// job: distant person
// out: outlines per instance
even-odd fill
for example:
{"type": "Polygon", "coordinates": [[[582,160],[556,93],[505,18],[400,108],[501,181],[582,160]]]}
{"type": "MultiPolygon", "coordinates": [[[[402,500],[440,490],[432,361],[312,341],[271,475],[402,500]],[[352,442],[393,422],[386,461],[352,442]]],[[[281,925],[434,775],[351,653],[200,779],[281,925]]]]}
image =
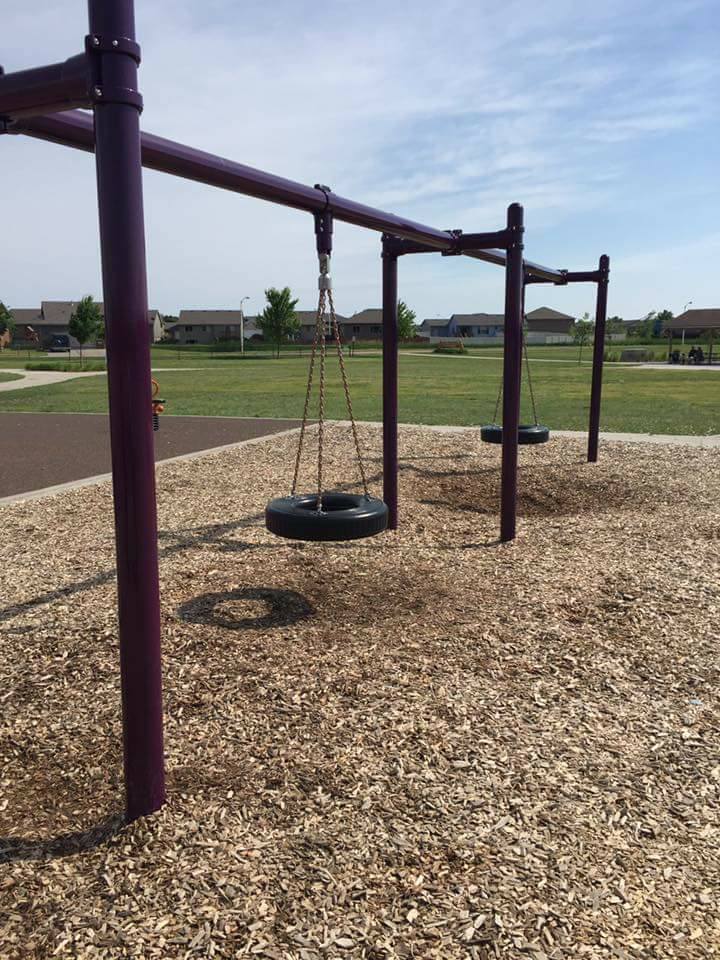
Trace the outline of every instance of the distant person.
{"type": "Polygon", "coordinates": [[[690,350],[688,356],[688,361],[691,363],[696,363],[697,349],[693,346],[690,350]]]}
{"type": "Polygon", "coordinates": [[[705,357],[704,352],[702,347],[698,347],[696,353],[696,358],[695,362],[698,364],[705,362],[705,357]]]}
{"type": "Polygon", "coordinates": [[[351,339],[350,348],[350,357],[354,356],[355,352],[356,341],[356,337],[354,334],[351,339]]]}

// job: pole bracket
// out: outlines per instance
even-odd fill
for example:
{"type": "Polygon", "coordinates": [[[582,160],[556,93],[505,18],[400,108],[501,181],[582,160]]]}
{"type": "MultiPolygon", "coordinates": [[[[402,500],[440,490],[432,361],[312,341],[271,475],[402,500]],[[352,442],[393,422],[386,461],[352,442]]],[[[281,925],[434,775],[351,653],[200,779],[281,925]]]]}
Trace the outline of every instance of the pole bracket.
{"type": "Polygon", "coordinates": [[[90,34],[85,37],[85,48],[90,70],[89,96],[92,106],[112,103],[130,105],[143,112],[143,98],[136,89],[103,82],[103,59],[106,54],[129,56],[138,66],[141,61],[140,46],[134,41],[126,37],[116,37],[97,34],[90,34]]]}
{"type": "Polygon", "coordinates": [[[315,228],[317,253],[319,257],[329,257],[332,252],[333,219],[329,196],[331,192],[330,188],[322,184],[314,184],[315,188],[323,193],[325,198],[325,206],[323,210],[314,213],[315,228]]]}
{"type": "Polygon", "coordinates": [[[128,55],[135,61],[138,66],[141,62],[141,49],[138,43],[126,37],[107,37],[95,34],[90,34],[85,37],[85,49],[89,54],[96,53],[116,53],[128,55]]]}
{"type": "Polygon", "coordinates": [[[140,113],[143,109],[143,99],[141,94],[137,91],[130,88],[96,85],[91,90],[91,100],[93,105],[117,103],[122,104],[127,104],[137,108],[140,113]]]}

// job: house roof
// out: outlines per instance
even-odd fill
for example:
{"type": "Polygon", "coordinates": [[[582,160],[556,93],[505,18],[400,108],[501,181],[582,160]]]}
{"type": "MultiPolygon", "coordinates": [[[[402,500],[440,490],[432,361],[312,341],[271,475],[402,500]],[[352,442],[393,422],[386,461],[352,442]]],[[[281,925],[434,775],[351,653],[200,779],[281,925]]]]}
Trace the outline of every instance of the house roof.
{"type": "Polygon", "coordinates": [[[504,314],[493,314],[482,312],[478,313],[462,314],[453,314],[451,318],[459,325],[502,325],[504,322],[504,314]]]}
{"type": "Polygon", "coordinates": [[[708,308],[706,309],[694,309],[686,311],[671,321],[665,324],[665,329],[674,331],[691,330],[698,330],[720,329],[720,308],[708,308]]]}
{"type": "MultiPolygon", "coordinates": [[[[67,326],[79,301],[42,301],[40,311],[41,315],[36,317],[36,323],[56,326],[67,326]]],[[[148,322],[152,323],[162,315],[155,309],[148,309],[148,322]]],[[[104,303],[100,300],[97,305],[104,316],[104,303]]]]}
{"type": "Polygon", "coordinates": [[[352,315],[347,322],[357,325],[367,324],[370,325],[382,326],[383,322],[383,313],[381,308],[367,308],[352,315]]]}
{"type": "MultiPolygon", "coordinates": [[[[302,327],[314,327],[316,322],[317,314],[317,310],[300,310],[294,312],[302,327]]],[[[342,323],[346,323],[348,318],[340,314],[336,314],[338,321],[342,323]]]]}
{"type": "Polygon", "coordinates": [[[450,318],[440,319],[437,318],[433,319],[428,318],[422,321],[419,327],[432,327],[447,326],[450,322],[450,318]]]}
{"type": "MultiPolygon", "coordinates": [[[[217,325],[224,326],[240,324],[241,315],[240,310],[224,309],[197,310],[193,309],[180,310],[177,324],[190,325],[201,325],[208,326],[217,325]]],[[[246,325],[255,322],[255,317],[244,315],[244,321],[246,325]]]]}
{"type": "Polygon", "coordinates": [[[574,321],[574,317],[565,313],[546,307],[540,307],[526,314],[527,320],[543,320],[548,319],[574,321]]]}
{"type": "Polygon", "coordinates": [[[39,321],[40,317],[40,308],[9,308],[16,326],[33,325],[39,321]]]}

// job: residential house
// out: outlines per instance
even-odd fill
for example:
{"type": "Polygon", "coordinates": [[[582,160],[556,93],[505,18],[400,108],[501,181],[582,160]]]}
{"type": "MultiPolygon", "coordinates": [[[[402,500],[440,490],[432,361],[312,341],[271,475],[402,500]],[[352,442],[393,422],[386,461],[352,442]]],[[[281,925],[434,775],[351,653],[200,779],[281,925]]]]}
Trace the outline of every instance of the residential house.
{"type": "MultiPolygon", "coordinates": [[[[180,344],[209,344],[219,341],[240,340],[241,332],[241,310],[220,309],[202,310],[180,310],[177,322],[166,328],[173,341],[180,344]]],[[[244,316],[244,335],[246,340],[259,335],[255,316],[244,316]]]]}
{"type": "MultiPolygon", "coordinates": [[[[54,335],[68,335],[68,329],[71,317],[78,304],[78,301],[42,301],[40,308],[11,308],[16,327],[15,342],[24,340],[24,330],[26,326],[31,326],[39,336],[40,345],[45,348],[49,345],[54,335]]],[[[157,342],[162,339],[164,332],[162,316],[157,310],[148,310],[148,322],[150,342],[157,342]]],[[[69,342],[74,349],[80,345],[72,336],[69,342]]],[[[104,313],[104,303],[99,302],[100,313],[104,313]]]]}
{"type": "MultiPolygon", "coordinates": [[[[480,342],[503,341],[505,314],[479,312],[467,314],[454,314],[446,319],[426,319],[420,326],[420,334],[434,339],[453,338],[471,339],[480,342]]],[[[574,317],[546,307],[542,307],[527,313],[526,320],[528,339],[533,342],[562,342],[571,340],[574,321],[574,317]]]]}
{"type": "MultiPolygon", "coordinates": [[[[337,315],[341,338],[343,342],[351,342],[354,336],[356,341],[363,340],[380,340],[382,336],[382,310],[378,308],[368,308],[348,317],[337,315]]],[[[304,343],[311,343],[315,335],[316,311],[296,311],[296,316],[300,321],[300,333],[298,339],[304,343]]]]}

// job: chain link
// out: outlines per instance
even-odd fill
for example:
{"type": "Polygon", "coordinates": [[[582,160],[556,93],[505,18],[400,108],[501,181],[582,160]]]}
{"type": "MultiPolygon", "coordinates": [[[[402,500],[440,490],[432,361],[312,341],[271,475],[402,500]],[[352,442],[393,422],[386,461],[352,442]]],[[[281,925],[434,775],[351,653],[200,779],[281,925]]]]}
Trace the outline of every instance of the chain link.
{"type": "Polygon", "coordinates": [[[527,340],[525,328],[523,328],[523,347],[529,392],[533,414],[534,424],[538,426],[538,420],[535,397],[532,382],[528,353],[527,340]]]}
{"type": "MultiPolygon", "coordinates": [[[[291,495],[296,496],[311,397],[316,359],[319,347],[319,369],[318,396],[319,415],[318,419],[317,510],[322,511],[322,483],[324,464],[324,441],[326,373],[326,336],[328,332],[326,317],[328,303],[330,325],[329,332],[335,341],[344,392],[354,443],[357,461],[365,496],[369,497],[368,481],[359,441],[356,422],[354,416],[340,332],[331,289],[320,287],[319,298],[303,414],[292,482],[291,495]]],[[[322,274],[327,274],[327,265],[321,270],[322,274]]]]}
{"type": "Polygon", "coordinates": [[[297,451],[291,493],[292,497],[296,495],[303,447],[306,431],[308,414],[313,382],[314,369],[319,339],[319,330],[324,310],[324,299],[321,295],[316,316],[315,332],[312,347],[307,387],[302,421],[297,451]]]}
{"type": "Polygon", "coordinates": [[[362,481],[365,497],[369,497],[368,483],[364,463],[362,457],[355,418],[353,412],[352,403],[345,365],[340,333],[331,289],[328,294],[332,327],[334,335],[345,396],[355,447],[358,466],[362,481]]]}
{"type": "MultiPolygon", "coordinates": [[[[522,346],[525,363],[528,388],[532,409],[534,424],[537,426],[539,422],[537,413],[536,402],[529,363],[526,330],[524,323],[522,333],[522,346]]],[[[503,392],[503,377],[501,373],[493,418],[493,423],[498,424],[497,419],[503,392]]]]}

